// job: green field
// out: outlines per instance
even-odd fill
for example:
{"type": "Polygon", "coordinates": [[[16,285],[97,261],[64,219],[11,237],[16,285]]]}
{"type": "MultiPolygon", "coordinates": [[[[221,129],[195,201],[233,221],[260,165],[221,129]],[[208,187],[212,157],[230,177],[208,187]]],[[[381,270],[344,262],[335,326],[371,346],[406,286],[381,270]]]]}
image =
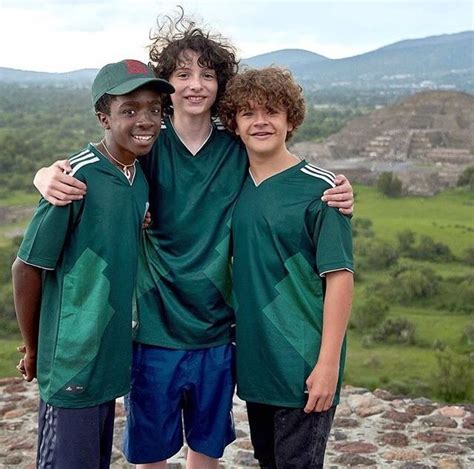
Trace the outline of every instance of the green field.
{"type": "Polygon", "coordinates": [[[466,248],[474,245],[474,192],[468,192],[460,190],[451,190],[440,193],[432,197],[417,197],[389,198],[381,194],[374,187],[356,186],[355,191],[356,200],[355,217],[368,218],[373,221],[373,227],[377,237],[389,241],[395,241],[396,233],[405,229],[409,229],[416,233],[430,236],[437,241],[448,245],[455,255],[461,255],[466,248]]]}
{"type": "MultiPolygon", "coordinates": [[[[414,325],[416,332],[416,341],[414,345],[379,343],[367,343],[364,332],[351,329],[349,333],[349,343],[346,373],[346,383],[371,388],[381,387],[398,392],[443,399],[434,387],[438,364],[436,356],[440,348],[446,347],[460,355],[474,354],[474,350],[463,338],[467,327],[474,324],[473,315],[466,312],[460,313],[446,310],[428,300],[408,305],[391,304],[388,319],[405,318],[414,325]]],[[[398,232],[408,229],[419,235],[428,235],[436,241],[447,244],[458,260],[450,262],[413,261],[417,266],[431,268],[442,278],[457,276],[463,278],[473,274],[473,266],[461,262],[465,251],[469,247],[474,248],[474,193],[455,189],[442,193],[430,198],[408,197],[390,199],[380,194],[374,187],[355,186],[356,208],[354,220],[361,218],[370,219],[376,237],[395,245],[398,232]]],[[[16,349],[18,340],[10,334],[4,335],[5,339],[0,339],[1,376],[16,375],[14,367],[18,360],[16,349]]],[[[377,281],[390,281],[389,271],[366,270],[361,273],[361,279],[356,283],[355,306],[374,290],[370,287],[377,281]]],[[[0,200],[0,206],[23,206],[35,203],[38,197],[34,194],[23,195],[17,193],[10,196],[8,200],[0,200]]],[[[3,226],[0,232],[0,249],[8,242],[8,233],[25,225],[26,221],[19,221],[12,225],[3,226]]],[[[465,399],[474,401],[474,394],[472,389],[465,399]]]]}

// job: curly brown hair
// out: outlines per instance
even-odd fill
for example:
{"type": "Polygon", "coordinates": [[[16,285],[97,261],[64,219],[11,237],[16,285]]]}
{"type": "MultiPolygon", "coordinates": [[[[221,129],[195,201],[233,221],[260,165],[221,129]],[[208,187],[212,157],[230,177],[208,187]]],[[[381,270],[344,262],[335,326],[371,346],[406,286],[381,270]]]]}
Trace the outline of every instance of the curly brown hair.
{"type": "Polygon", "coordinates": [[[287,135],[286,140],[290,139],[294,132],[303,122],[305,114],[305,104],[301,87],[295,81],[290,71],[275,66],[262,69],[249,69],[238,74],[229,81],[224,95],[219,104],[219,116],[223,125],[234,134],[237,127],[236,118],[238,112],[249,107],[250,102],[276,109],[286,110],[288,123],[294,128],[287,135]]]}
{"type": "MultiPolygon", "coordinates": [[[[218,103],[225,90],[228,81],[237,73],[239,60],[237,60],[234,47],[230,44],[219,34],[213,34],[198,27],[194,21],[184,15],[183,7],[177,7],[181,10],[176,19],[168,15],[157,18],[157,27],[150,35],[151,44],[149,48],[149,54],[150,64],[158,77],[168,80],[181,60],[186,60],[185,51],[191,50],[199,54],[198,64],[202,67],[213,69],[216,73],[218,85],[217,98],[211,109],[212,116],[217,116],[218,103]]],[[[171,100],[169,96],[164,96],[163,110],[165,114],[172,115],[172,110],[171,100]]]]}

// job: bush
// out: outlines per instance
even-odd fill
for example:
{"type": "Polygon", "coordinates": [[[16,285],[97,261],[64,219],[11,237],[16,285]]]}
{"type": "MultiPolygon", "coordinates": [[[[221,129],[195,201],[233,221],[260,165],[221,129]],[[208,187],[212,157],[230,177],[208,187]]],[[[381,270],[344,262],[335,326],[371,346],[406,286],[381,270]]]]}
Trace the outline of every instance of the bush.
{"type": "Polygon", "coordinates": [[[465,264],[469,265],[474,266],[474,246],[468,248],[464,251],[464,255],[462,260],[465,264]]]}
{"type": "Polygon", "coordinates": [[[455,353],[451,349],[447,348],[445,350],[436,354],[437,364],[438,368],[434,374],[432,379],[435,390],[441,398],[449,402],[463,401],[468,400],[473,397],[474,381],[474,375],[472,372],[472,359],[468,356],[455,353]]]}
{"type": "Polygon", "coordinates": [[[358,330],[363,331],[371,330],[382,322],[389,312],[389,304],[379,297],[371,295],[366,292],[366,298],[359,304],[355,305],[351,318],[351,325],[358,330]]]}
{"type": "Polygon", "coordinates": [[[390,319],[386,320],[379,326],[377,328],[373,334],[373,339],[378,342],[391,343],[414,345],[416,341],[415,332],[416,330],[415,325],[408,320],[403,318],[398,318],[396,319],[390,319]]]}
{"type": "Polygon", "coordinates": [[[379,177],[377,181],[377,187],[380,192],[389,197],[399,197],[402,192],[402,181],[391,172],[383,172],[379,177]]]}
{"type": "Polygon", "coordinates": [[[470,190],[474,190],[474,166],[470,166],[464,170],[461,174],[458,179],[457,185],[460,186],[467,186],[470,190]]]}
{"type": "Polygon", "coordinates": [[[372,227],[372,222],[370,219],[362,218],[354,218],[352,222],[352,234],[354,238],[358,237],[358,236],[366,238],[370,238],[374,237],[374,233],[372,227]]]}
{"type": "Polygon", "coordinates": [[[451,252],[449,247],[444,244],[439,242],[435,242],[431,237],[426,235],[422,235],[418,244],[413,251],[412,256],[415,259],[425,260],[438,262],[443,261],[450,261],[454,260],[454,256],[451,252]]]}
{"type": "Polygon", "coordinates": [[[474,274],[461,277],[452,277],[444,281],[441,285],[438,306],[440,308],[445,308],[453,312],[470,313],[474,312],[474,274]]]}
{"type": "Polygon", "coordinates": [[[398,251],[390,244],[384,241],[377,239],[366,241],[361,239],[359,242],[355,243],[355,251],[357,256],[361,256],[364,258],[361,259],[363,267],[369,269],[378,270],[385,269],[395,264],[399,257],[398,251]]]}
{"type": "Polygon", "coordinates": [[[466,344],[471,347],[474,346],[474,321],[466,326],[463,332],[462,338],[462,342],[466,344]]]}
{"type": "Polygon", "coordinates": [[[416,270],[405,270],[397,274],[394,278],[396,285],[396,289],[398,293],[398,298],[401,303],[408,303],[416,299],[428,298],[437,293],[439,286],[439,278],[431,268],[420,268],[416,270]]]}
{"type": "Polygon", "coordinates": [[[412,255],[413,250],[413,246],[415,242],[415,233],[408,229],[402,231],[397,233],[398,245],[400,254],[408,257],[412,255]]]}

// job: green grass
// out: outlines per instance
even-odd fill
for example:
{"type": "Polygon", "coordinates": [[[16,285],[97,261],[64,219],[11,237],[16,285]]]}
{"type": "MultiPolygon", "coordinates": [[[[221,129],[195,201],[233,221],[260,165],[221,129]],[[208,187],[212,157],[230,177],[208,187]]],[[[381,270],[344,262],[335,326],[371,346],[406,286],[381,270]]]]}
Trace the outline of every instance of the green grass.
{"type": "Polygon", "coordinates": [[[22,343],[20,335],[19,337],[11,338],[4,338],[0,339],[0,378],[5,377],[20,376],[15,367],[18,363],[21,356],[16,350],[17,346],[22,343]]]}
{"type": "Polygon", "coordinates": [[[37,204],[40,197],[37,192],[31,193],[27,193],[19,191],[11,191],[7,195],[0,197],[0,207],[9,206],[34,206],[37,204]]]}
{"type": "Polygon", "coordinates": [[[456,189],[449,190],[432,197],[411,197],[389,198],[381,194],[376,188],[356,185],[355,190],[356,198],[355,217],[372,219],[376,237],[392,242],[396,241],[396,233],[408,228],[419,235],[424,234],[432,237],[435,241],[447,244],[455,255],[460,256],[466,248],[474,246],[474,193],[456,189]]]}

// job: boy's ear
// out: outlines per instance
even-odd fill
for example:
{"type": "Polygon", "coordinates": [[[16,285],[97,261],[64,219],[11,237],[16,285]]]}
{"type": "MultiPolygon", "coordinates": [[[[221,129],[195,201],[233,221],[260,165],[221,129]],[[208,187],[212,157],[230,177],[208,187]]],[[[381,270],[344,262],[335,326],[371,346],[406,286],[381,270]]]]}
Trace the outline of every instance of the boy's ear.
{"type": "Polygon", "coordinates": [[[99,122],[102,127],[106,130],[110,130],[110,124],[109,122],[110,116],[102,112],[96,112],[96,115],[99,122]]]}

